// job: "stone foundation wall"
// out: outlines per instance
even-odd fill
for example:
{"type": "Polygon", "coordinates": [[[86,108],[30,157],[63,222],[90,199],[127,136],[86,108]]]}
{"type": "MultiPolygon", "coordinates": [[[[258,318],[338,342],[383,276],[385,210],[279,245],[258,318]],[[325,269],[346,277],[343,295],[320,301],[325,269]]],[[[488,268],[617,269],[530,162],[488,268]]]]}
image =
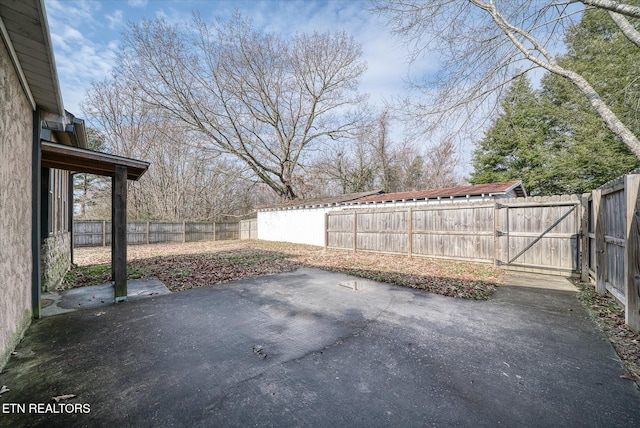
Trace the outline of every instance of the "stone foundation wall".
{"type": "Polygon", "coordinates": [[[70,237],[70,233],[65,232],[47,238],[43,240],[43,244],[41,250],[41,285],[43,292],[47,292],[57,289],[61,284],[64,276],[71,266],[70,237]]]}

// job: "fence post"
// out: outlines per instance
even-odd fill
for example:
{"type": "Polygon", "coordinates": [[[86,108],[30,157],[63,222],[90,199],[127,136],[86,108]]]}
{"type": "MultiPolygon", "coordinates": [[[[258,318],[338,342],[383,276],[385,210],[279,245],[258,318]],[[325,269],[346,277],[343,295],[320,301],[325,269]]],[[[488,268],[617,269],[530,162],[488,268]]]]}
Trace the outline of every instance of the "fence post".
{"type": "Polygon", "coordinates": [[[626,201],[626,225],[624,265],[624,269],[626,288],[626,299],[625,322],[634,331],[640,331],[640,222],[640,174],[625,175],[624,182],[626,201]]]}
{"type": "Polygon", "coordinates": [[[596,291],[600,294],[605,294],[606,292],[605,274],[606,264],[606,256],[607,258],[604,236],[604,210],[602,207],[602,189],[597,189],[592,192],[593,207],[595,220],[594,235],[595,233],[595,263],[596,291]]]}
{"type": "Polygon", "coordinates": [[[147,221],[146,228],[146,240],[147,246],[150,242],[150,223],[151,222],[147,221]]]}
{"type": "Polygon", "coordinates": [[[183,243],[187,242],[186,241],[186,222],[183,221],[183,243]]]}
{"type": "Polygon", "coordinates": [[[102,246],[106,246],[106,220],[103,220],[102,223],[102,246]]]}
{"type": "Polygon", "coordinates": [[[357,212],[358,211],[354,210],[353,214],[353,252],[356,252],[357,248],[357,212]]]}
{"type": "Polygon", "coordinates": [[[329,229],[328,231],[329,223],[329,213],[327,212],[325,212],[324,221],[324,228],[325,232],[324,237],[324,246],[325,250],[326,250],[328,246],[329,234],[329,229]]]}
{"type": "Polygon", "coordinates": [[[494,235],[494,266],[499,266],[499,211],[500,207],[498,202],[494,202],[494,208],[493,212],[494,218],[493,217],[494,223],[493,227],[494,235]]]}
{"type": "Polygon", "coordinates": [[[579,259],[580,263],[581,281],[585,283],[589,281],[589,223],[590,219],[589,204],[589,194],[585,193],[580,197],[581,210],[582,210],[580,219],[581,223],[581,230],[580,228],[581,239],[579,243],[577,243],[577,249],[580,253],[579,259]]]}
{"type": "Polygon", "coordinates": [[[412,207],[408,207],[407,220],[407,249],[408,257],[412,258],[412,214],[413,212],[412,207]]]}
{"type": "Polygon", "coordinates": [[[216,224],[217,223],[213,222],[213,241],[216,241],[216,224]]]}

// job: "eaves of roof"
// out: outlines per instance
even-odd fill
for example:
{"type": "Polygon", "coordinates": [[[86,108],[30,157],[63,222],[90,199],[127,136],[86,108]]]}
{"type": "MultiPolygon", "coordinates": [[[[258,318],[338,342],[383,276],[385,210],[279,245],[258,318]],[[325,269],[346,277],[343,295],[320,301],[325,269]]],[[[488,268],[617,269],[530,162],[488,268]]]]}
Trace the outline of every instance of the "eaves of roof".
{"type": "Polygon", "coordinates": [[[17,1],[0,1],[0,34],[7,48],[26,95],[34,109],[38,106],[55,116],[64,118],[65,115],[55,62],[49,28],[44,7],[43,0],[21,0],[17,1]]]}

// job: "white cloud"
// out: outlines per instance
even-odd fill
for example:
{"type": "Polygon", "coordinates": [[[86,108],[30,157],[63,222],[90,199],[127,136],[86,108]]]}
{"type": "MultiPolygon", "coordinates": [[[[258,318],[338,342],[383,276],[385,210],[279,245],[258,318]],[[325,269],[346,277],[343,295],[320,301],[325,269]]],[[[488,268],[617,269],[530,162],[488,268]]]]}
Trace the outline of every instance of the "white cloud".
{"type": "Polygon", "coordinates": [[[109,73],[115,61],[117,45],[100,37],[95,37],[96,33],[102,35],[106,32],[104,22],[99,18],[102,5],[94,1],[86,1],[62,2],[58,0],[46,0],[45,6],[47,13],[58,75],[65,108],[75,114],[81,115],[80,103],[84,97],[86,90],[92,81],[101,80],[109,73]]]}
{"type": "Polygon", "coordinates": [[[141,8],[146,6],[148,2],[147,0],[128,0],[128,5],[132,7],[137,7],[141,8]]]}
{"type": "Polygon", "coordinates": [[[124,15],[122,10],[116,10],[111,14],[106,14],[105,17],[107,19],[109,28],[113,30],[119,29],[122,25],[123,23],[123,19],[124,15]]]}

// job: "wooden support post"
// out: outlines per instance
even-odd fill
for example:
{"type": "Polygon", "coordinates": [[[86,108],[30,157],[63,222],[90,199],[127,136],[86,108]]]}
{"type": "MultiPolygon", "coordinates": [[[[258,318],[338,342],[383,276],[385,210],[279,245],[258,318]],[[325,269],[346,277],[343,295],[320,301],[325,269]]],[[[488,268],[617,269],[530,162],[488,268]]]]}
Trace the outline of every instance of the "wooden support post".
{"type": "Polygon", "coordinates": [[[606,256],[607,258],[604,236],[604,220],[605,210],[602,204],[602,189],[597,189],[592,192],[592,197],[595,225],[594,229],[595,239],[595,261],[596,291],[600,294],[606,294],[606,256]]]}
{"type": "Polygon", "coordinates": [[[186,222],[183,222],[183,241],[181,242],[185,243],[186,241],[186,222]]]}
{"type": "Polygon", "coordinates": [[[407,217],[407,249],[408,257],[412,257],[412,233],[413,235],[412,228],[412,217],[413,211],[411,207],[408,208],[407,217]]]}
{"type": "Polygon", "coordinates": [[[127,168],[123,166],[116,166],[112,184],[112,278],[114,281],[114,293],[116,302],[124,301],[127,297],[127,222],[127,168]]]}
{"type": "Polygon", "coordinates": [[[637,332],[640,331],[640,174],[631,174],[624,177],[626,203],[626,237],[624,261],[624,268],[626,288],[626,301],[625,322],[631,329],[637,332]]]}
{"type": "Polygon", "coordinates": [[[581,240],[577,244],[579,255],[578,259],[580,263],[581,281],[586,284],[589,280],[589,223],[590,219],[589,204],[589,198],[590,194],[586,193],[581,196],[580,202],[581,200],[580,235],[581,240]]]}

